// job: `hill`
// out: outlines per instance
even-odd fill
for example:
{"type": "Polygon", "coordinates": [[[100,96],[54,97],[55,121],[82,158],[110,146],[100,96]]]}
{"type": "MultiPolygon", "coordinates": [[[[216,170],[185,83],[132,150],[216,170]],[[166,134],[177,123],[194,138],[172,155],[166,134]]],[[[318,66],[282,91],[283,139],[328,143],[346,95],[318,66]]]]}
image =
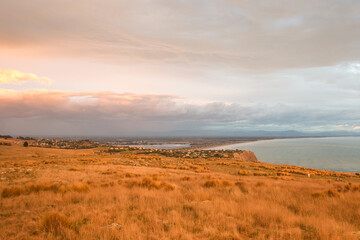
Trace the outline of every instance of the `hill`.
{"type": "Polygon", "coordinates": [[[359,174],[334,172],[290,166],[267,164],[256,161],[252,153],[236,152],[210,152],[194,150],[190,153],[162,152],[132,148],[109,149],[104,147],[91,149],[57,149],[33,147],[23,147],[21,140],[4,140],[12,145],[0,145],[0,193],[0,239],[359,239],[360,223],[360,178],[359,174]]]}

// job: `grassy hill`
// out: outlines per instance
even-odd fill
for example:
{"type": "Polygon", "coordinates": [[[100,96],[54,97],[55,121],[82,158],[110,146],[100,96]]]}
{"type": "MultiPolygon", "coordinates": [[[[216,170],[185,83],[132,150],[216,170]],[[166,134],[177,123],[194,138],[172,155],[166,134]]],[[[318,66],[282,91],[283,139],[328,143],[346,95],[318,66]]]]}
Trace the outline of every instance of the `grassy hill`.
{"type": "Polygon", "coordinates": [[[113,153],[102,152],[103,149],[87,149],[75,150],[23,147],[20,140],[4,140],[12,145],[0,145],[0,239],[360,239],[360,176],[352,173],[341,173],[298,167],[269,164],[232,157],[208,157],[190,158],[161,154],[144,150],[130,149],[113,153]]]}

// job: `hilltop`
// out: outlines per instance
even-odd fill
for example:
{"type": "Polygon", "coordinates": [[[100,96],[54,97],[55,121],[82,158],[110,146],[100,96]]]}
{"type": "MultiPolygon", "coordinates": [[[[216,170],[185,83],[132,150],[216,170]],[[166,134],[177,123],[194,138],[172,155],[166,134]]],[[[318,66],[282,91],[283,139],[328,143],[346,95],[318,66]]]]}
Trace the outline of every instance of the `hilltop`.
{"type": "Polygon", "coordinates": [[[246,151],[152,150],[131,147],[115,147],[99,146],[87,149],[70,149],[35,147],[23,147],[23,140],[4,139],[0,149],[0,239],[257,239],[360,239],[360,174],[335,172],[293,166],[269,164],[256,161],[254,154],[246,151]]]}

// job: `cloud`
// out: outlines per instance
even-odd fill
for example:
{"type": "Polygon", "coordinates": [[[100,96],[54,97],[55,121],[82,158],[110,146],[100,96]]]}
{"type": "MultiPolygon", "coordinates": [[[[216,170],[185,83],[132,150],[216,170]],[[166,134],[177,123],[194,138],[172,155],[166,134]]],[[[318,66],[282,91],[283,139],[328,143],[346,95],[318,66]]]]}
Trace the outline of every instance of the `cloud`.
{"type": "Polygon", "coordinates": [[[112,92],[80,92],[45,90],[37,89],[20,91],[4,89],[0,89],[0,117],[5,118],[53,117],[69,119],[80,119],[93,118],[147,121],[147,120],[166,121],[217,121],[224,122],[245,119],[247,113],[251,113],[251,109],[247,109],[237,104],[228,105],[224,103],[212,103],[200,105],[180,103],[176,96],[166,95],[143,95],[128,93],[121,94],[112,92]]]}
{"type": "Polygon", "coordinates": [[[299,0],[294,1],[290,4],[283,0],[276,0],[269,3],[262,1],[226,0],[208,1],[204,0],[194,1],[148,1],[144,0],[124,1],[105,0],[100,2],[79,0],[75,2],[67,0],[63,1],[29,0],[25,2],[11,1],[0,1],[0,50],[11,49],[24,53],[31,51],[38,55],[73,56],[98,59],[115,62],[143,61],[186,66],[191,65],[212,67],[221,65],[244,71],[259,72],[298,68],[317,67],[333,65],[343,62],[359,60],[360,54],[360,20],[358,16],[360,9],[360,1],[315,0],[310,3],[299,0]],[[37,6],[47,6],[42,9],[37,6]]]}
{"type": "Polygon", "coordinates": [[[37,75],[30,73],[23,73],[19,71],[15,70],[8,69],[4,69],[0,67],[0,84],[21,84],[28,81],[34,81],[39,82],[42,84],[49,85],[51,82],[51,80],[47,78],[42,77],[38,77],[37,75]]]}
{"type": "Polygon", "coordinates": [[[202,104],[186,103],[180,98],[170,95],[144,95],[128,93],[102,92],[77,92],[33,89],[21,91],[0,89],[0,120],[2,127],[0,131],[24,133],[39,134],[50,134],[107,135],[126,134],[130,135],[162,132],[167,133],[178,131],[185,133],[190,131],[204,134],[213,129],[226,132],[241,130],[266,129],[310,129],[314,127],[328,128],[346,122],[354,124],[358,121],[360,115],[353,113],[352,109],[335,110],[331,109],[320,109],[308,107],[297,107],[286,105],[268,105],[215,102],[202,104]]]}
{"type": "Polygon", "coordinates": [[[360,130],[360,126],[356,126],[352,128],[354,129],[352,130],[360,130]]]}

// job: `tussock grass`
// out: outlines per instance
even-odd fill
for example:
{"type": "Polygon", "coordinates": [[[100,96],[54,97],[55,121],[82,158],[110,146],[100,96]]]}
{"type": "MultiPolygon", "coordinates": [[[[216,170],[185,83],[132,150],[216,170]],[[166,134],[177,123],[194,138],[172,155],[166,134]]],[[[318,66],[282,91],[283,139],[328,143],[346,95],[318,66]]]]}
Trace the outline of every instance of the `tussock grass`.
{"type": "Polygon", "coordinates": [[[41,224],[42,229],[46,232],[49,233],[56,235],[60,235],[64,233],[65,230],[70,228],[71,224],[70,220],[65,216],[61,214],[54,212],[56,213],[47,213],[43,218],[41,224]]]}
{"type": "Polygon", "coordinates": [[[241,181],[237,181],[235,184],[241,191],[243,193],[248,193],[248,190],[249,192],[247,185],[246,187],[246,183],[241,181]]]}
{"type": "Polygon", "coordinates": [[[250,171],[244,170],[239,170],[237,173],[238,175],[243,176],[251,176],[254,174],[250,171]]]}
{"type": "Polygon", "coordinates": [[[150,189],[155,189],[157,190],[162,189],[168,191],[173,190],[175,189],[175,185],[172,184],[165,181],[155,181],[152,179],[148,177],[146,177],[141,180],[137,180],[129,181],[126,182],[126,186],[129,188],[138,187],[150,189]]]}
{"type": "Polygon", "coordinates": [[[65,184],[61,183],[38,183],[36,184],[29,184],[25,186],[21,187],[17,186],[7,187],[2,190],[1,195],[4,198],[15,197],[21,195],[27,195],[33,193],[37,193],[45,191],[50,191],[56,193],[64,193],[69,191],[80,192],[85,192],[89,191],[89,187],[87,184],[83,183],[76,183],[72,185],[65,184]]]}
{"type": "Polygon", "coordinates": [[[206,181],[203,185],[203,187],[207,188],[220,187],[226,187],[234,185],[229,181],[227,180],[223,180],[213,179],[215,180],[210,180],[206,181]]]}
{"type": "Polygon", "coordinates": [[[185,177],[181,177],[180,180],[185,181],[190,181],[192,178],[189,176],[183,176],[185,177]]]}
{"type": "Polygon", "coordinates": [[[340,197],[340,195],[337,191],[333,189],[328,189],[330,190],[321,191],[312,193],[312,196],[316,198],[321,197],[340,197]]]}
{"type": "Polygon", "coordinates": [[[266,183],[263,181],[259,181],[254,185],[257,187],[261,187],[266,186],[266,183]]]}
{"type": "Polygon", "coordinates": [[[125,175],[126,178],[130,178],[139,177],[140,175],[141,174],[136,174],[129,172],[128,171],[125,175]]]}

